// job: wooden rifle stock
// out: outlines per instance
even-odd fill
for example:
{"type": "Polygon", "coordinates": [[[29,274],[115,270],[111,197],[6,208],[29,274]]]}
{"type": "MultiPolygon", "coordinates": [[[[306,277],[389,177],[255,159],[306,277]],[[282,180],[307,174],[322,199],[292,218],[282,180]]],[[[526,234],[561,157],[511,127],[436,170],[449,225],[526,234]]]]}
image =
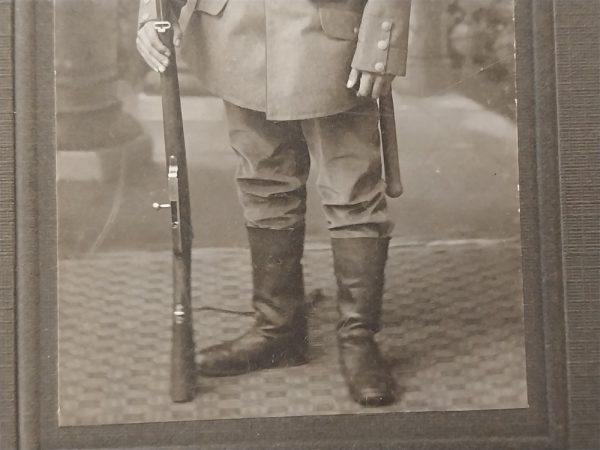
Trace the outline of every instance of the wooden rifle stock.
{"type": "Polygon", "coordinates": [[[382,156],[384,168],[386,187],[386,193],[389,197],[396,198],[402,194],[403,190],[401,179],[399,163],[398,149],[394,107],[392,94],[391,92],[387,95],[381,96],[379,100],[380,123],[380,127],[382,143],[382,156]]]}
{"type": "Polygon", "coordinates": [[[167,20],[171,18],[168,0],[157,0],[157,7],[160,20],[154,24],[162,43],[170,50],[169,64],[161,76],[161,89],[165,148],[168,178],[173,248],[173,297],[170,390],[171,399],[175,402],[186,402],[194,399],[196,379],[191,300],[191,250],[193,234],[192,230],[190,201],[183,125],[175,49],[173,43],[173,25],[167,20]]]}

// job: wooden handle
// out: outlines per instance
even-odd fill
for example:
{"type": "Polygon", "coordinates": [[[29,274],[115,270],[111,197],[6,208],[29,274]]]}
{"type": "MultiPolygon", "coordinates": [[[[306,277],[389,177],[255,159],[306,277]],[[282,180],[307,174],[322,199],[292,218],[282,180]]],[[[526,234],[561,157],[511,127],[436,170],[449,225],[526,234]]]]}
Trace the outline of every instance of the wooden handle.
{"type": "Polygon", "coordinates": [[[403,190],[401,179],[398,153],[398,149],[393,98],[391,92],[388,95],[380,97],[379,102],[380,120],[380,124],[382,143],[382,149],[383,161],[386,185],[386,194],[392,198],[397,198],[402,194],[403,190]]]}

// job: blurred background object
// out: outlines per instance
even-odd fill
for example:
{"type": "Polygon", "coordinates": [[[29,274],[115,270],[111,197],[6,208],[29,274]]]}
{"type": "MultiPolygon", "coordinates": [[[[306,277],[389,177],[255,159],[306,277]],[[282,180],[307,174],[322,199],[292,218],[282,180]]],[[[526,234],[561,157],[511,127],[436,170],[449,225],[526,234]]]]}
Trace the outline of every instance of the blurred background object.
{"type": "MultiPolygon", "coordinates": [[[[137,120],[122,109],[122,101],[119,97],[118,84],[126,71],[124,64],[118,64],[120,51],[119,44],[122,35],[119,25],[119,2],[115,0],[60,0],[56,2],[55,43],[56,97],[57,121],[57,146],[61,159],[74,163],[75,167],[70,168],[72,172],[80,172],[78,165],[96,166],[96,170],[88,170],[78,174],[82,177],[99,177],[108,181],[117,179],[122,159],[128,158],[137,162],[149,160],[151,143],[137,120]]],[[[138,59],[131,57],[131,48],[126,48],[131,62],[138,59]]]]}
{"type": "Polygon", "coordinates": [[[451,90],[458,81],[460,73],[452,68],[447,42],[448,16],[449,1],[431,0],[418,0],[412,2],[410,24],[407,76],[402,82],[397,83],[401,94],[413,96],[430,96],[439,95],[451,90]]]}
{"type": "Polygon", "coordinates": [[[447,40],[448,52],[453,68],[460,73],[459,80],[480,72],[481,76],[477,77],[479,84],[477,88],[465,92],[486,105],[501,112],[510,118],[514,118],[516,113],[515,98],[515,59],[514,6],[512,2],[504,0],[452,0],[445,11],[448,17],[447,40]],[[492,96],[492,92],[500,93],[492,96]]]}
{"type": "Polygon", "coordinates": [[[118,13],[116,17],[118,22],[118,28],[117,32],[118,40],[117,66],[120,78],[134,85],[138,83],[149,69],[141,57],[137,54],[136,43],[137,24],[139,4],[138,0],[110,0],[113,4],[115,11],[118,9],[118,13]]]}
{"type": "Polygon", "coordinates": [[[505,0],[422,0],[413,2],[411,18],[411,28],[408,71],[406,81],[398,84],[401,93],[407,95],[432,96],[452,92],[458,92],[513,120],[515,116],[515,79],[513,2],[505,0]]]}

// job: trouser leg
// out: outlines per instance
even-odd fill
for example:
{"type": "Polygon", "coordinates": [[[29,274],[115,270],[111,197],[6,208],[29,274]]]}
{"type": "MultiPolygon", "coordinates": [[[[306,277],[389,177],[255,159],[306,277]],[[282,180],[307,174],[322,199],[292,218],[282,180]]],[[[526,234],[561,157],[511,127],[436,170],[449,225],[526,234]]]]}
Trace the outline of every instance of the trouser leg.
{"type": "Polygon", "coordinates": [[[240,202],[242,206],[246,225],[253,228],[284,229],[291,229],[303,224],[306,210],[306,183],[310,168],[310,159],[306,143],[299,123],[294,121],[280,122],[267,121],[264,113],[241,108],[225,102],[231,146],[238,156],[238,165],[235,178],[240,202]]]}
{"type": "Polygon", "coordinates": [[[307,332],[302,267],[301,263],[304,243],[304,219],[306,192],[305,185],[309,167],[308,153],[301,137],[298,124],[267,122],[263,113],[226,105],[232,146],[239,156],[239,165],[236,177],[240,199],[244,209],[252,263],[253,286],[252,303],[255,313],[255,322],[247,332],[238,338],[201,351],[198,363],[199,371],[208,376],[233,375],[270,367],[300,364],[306,362],[307,332]]]}
{"type": "Polygon", "coordinates": [[[388,217],[382,174],[377,108],[373,102],[366,102],[357,108],[344,114],[303,122],[303,129],[311,151],[319,163],[318,187],[331,233],[335,273],[337,282],[339,319],[337,329],[337,336],[340,368],[353,400],[367,406],[380,406],[394,401],[394,386],[393,379],[374,339],[380,325],[385,266],[392,224],[388,217]]]}
{"type": "Polygon", "coordinates": [[[351,111],[332,116],[302,121],[302,129],[311,153],[318,165],[317,188],[321,199],[331,236],[335,238],[360,237],[388,237],[391,233],[393,225],[388,216],[384,182],[382,178],[382,168],[377,106],[374,102],[366,101],[351,111]]]}

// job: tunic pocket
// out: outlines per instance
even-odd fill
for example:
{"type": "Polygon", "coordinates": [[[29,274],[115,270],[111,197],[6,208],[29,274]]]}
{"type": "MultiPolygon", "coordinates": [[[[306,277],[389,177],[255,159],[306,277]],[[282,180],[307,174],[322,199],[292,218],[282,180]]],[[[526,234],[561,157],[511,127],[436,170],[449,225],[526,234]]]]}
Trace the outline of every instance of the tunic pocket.
{"type": "Polygon", "coordinates": [[[319,10],[321,25],[325,34],[331,37],[344,40],[357,40],[358,36],[358,33],[362,18],[361,14],[356,12],[337,8],[320,7],[319,10]]]}
{"type": "Polygon", "coordinates": [[[194,9],[211,15],[217,15],[221,13],[228,1],[229,0],[198,0],[194,9]]]}

